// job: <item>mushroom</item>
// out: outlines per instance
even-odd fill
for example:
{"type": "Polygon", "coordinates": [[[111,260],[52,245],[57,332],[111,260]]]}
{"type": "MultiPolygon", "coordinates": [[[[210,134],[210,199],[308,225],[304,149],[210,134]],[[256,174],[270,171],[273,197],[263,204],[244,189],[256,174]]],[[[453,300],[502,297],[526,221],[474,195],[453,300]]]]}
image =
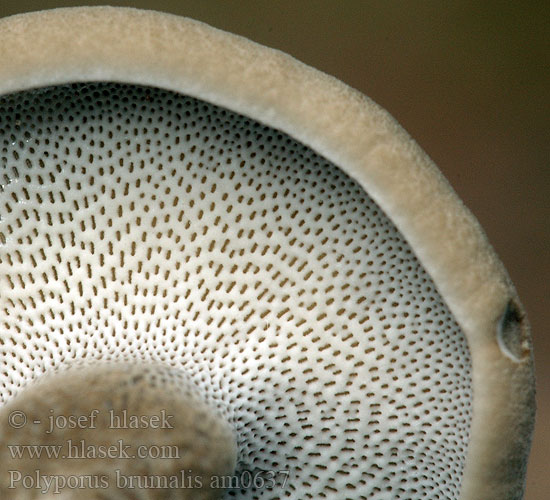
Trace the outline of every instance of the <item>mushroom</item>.
{"type": "Polygon", "coordinates": [[[0,460],[2,496],[14,499],[38,498],[42,493],[93,498],[331,498],[388,498],[521,499],[534,416],[533,366],[528,323],[512,284],[478,224],[430,160],[385,111],[347,86],[282,54],[191,20],[154,12],[102,7],[54,10],[0,20],[0,44],[9,56],[0,67],[0,286],[2,437],[0,460]],[[149,451],[148,457],[86,456],[78,460],[13,456],[14,444],[68,446],[69,441],[87,443],[92,451],[116,443],[149,451]],[[162,446],[175,446],[177,456],[165,461],[156,454],[162,446]],[[125,416],[136,424],[116,426],[111,419],[125,416]],[[170,485],[138,481],[175,480],[170,485]],[[184,484],[183,474],[201,483],[184,484]],[[120,479],[136,478],[135,488],[120,479]],[[88,477],[101,483],[80,485],[88,477]]]}

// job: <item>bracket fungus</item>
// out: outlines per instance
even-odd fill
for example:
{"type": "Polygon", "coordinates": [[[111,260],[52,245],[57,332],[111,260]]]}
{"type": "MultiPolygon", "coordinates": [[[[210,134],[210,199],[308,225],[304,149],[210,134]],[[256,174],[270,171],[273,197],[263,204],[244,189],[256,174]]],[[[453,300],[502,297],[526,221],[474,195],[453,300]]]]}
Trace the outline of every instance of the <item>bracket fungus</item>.
{"type": "Polygon", "coordinates": [[[54,10],[1,19],[0,42],[5,57],[0,68],[0,384],[0,490],[2,498],[178,498],[521,499],[534,413],[533,367],[528,326],[514,288],[478,224],[428,158],[384,110],[349,87],[280,53],[194,21],[160,13],[104,7],[54,10]],[[38,457],[20,444],[48,451],[38,457]]]}

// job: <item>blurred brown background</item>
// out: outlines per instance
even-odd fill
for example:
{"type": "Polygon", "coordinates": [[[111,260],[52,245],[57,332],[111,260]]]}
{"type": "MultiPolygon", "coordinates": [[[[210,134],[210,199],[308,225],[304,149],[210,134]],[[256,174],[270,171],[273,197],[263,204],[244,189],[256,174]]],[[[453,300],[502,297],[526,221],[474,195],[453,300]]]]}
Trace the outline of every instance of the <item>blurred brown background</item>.
{"type": "MultiPolygon", "coordinates": [[[[108,4],[154,9],[188,16],[286,52],[308,64],[335,76],[368,95],[391,112],[435,161],[464,201],[480,220],[509,271],[530,316],[536,353],[538,397],[538,418],[527,482],[526,500],[547,500],[550,490],[550,342],[547,330],[550,290],[550,25],[546,2],[508,2],[465,0],[458,2],[425,1],[247,0],[145,0],[123,1],[110,0],[108,4]]],[[[0,17],[23,12],[63,6],[100,5],[97,1],[76,2],[56,0],[0,0],[0,17]]],[[[0,47],[2,58],[10,57],[0,47]]]]}

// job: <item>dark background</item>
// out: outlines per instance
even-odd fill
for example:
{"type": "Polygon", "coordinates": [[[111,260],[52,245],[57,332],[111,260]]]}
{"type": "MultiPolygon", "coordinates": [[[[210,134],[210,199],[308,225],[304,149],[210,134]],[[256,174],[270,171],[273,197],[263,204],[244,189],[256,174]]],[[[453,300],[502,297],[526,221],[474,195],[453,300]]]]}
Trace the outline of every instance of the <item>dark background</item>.
{"type": "MultiPolygon", "coordinates": [[[[391,112],[436,162],[469,208],[475,213],[509,271],[528,312],[532,326],[535,349],[539,411],[527,482],[526,500],[546,500],[550,491],[550,342],[547,326],[550,292],[550,26],[546,2],[507,2],[468,0],[445,2],[438,0],[411,1],[197,0],[135,0],[131,2],[111,0],[110,5],[150,8],[188,16],[286,52],[314,67],[333,75],[366,94],[391,112]]],[[[72,1],[0,0],[0,17],[27,11],[80,4],[72,1]]],[[[98,5],[102,3],[88,0],[85,5],[98,5]]],[[[1,58],[9,57],[0,46],[1,58]]]]}

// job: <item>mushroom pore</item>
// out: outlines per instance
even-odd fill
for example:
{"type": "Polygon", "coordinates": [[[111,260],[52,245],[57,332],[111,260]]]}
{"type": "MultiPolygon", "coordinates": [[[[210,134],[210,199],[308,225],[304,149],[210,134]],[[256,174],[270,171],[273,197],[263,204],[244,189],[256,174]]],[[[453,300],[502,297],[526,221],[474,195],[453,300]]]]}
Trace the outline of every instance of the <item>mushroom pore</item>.
{"type": "MultiPolygon", "coordinates": [[[[111,83],[86,83],[51,87],[7,95],[0,99],[1,174],[2,178],[0,236],[2,334],[2,426],[15,409],[26,413],[29,420],[25,429],[12,429],[3,442],[61,444],[83,440],[94,446],[122,439],[129,444],[180,444],[182,460],[82,460],[62,463],[31,460],[23,470],[42,469],[42,474],[98,475],[123,468],[121,474],[160,476],[187,469],[203,479],[216,475],[262,478],[245,485],[236,483],[225,494],[227,498],[458,498],[464,466],[472,408],[471,363],[466,339],[433,282],[402,235],[361,186],[339,168],[284,133],[217,106],[189,97],[153,88],[111,83]],[[174,430],[121,431],[105,428],[60,429],[48,436],[43,429],[49,415],[90,415],[95,408],[102,417],[111,409],[150,416],[162,410],[173,416],[174,430]],[[194,421],[213,433],[191,429],[194,421]],[[132,382],[143,369],[144,379],[132,382]]],[[[4,446],[0,470],[22,470],[21,460],[11,458],[4,446]]],[[[3,486],[12,498],[27,498],[28,488],[7,489],[8,474],[2,475],[3,486]]],[[[169,492],[142,498],[173,498],[169,492]]]]}
{"type": "Polygon", "coordinates": [[[528,320],[513,285],[480,226],[427,156],[391,117],[367,97],[288,56],[192,20],[155,12],[102,7],[53,10],[0,19],[0,46],[5,54],[0,69],[0,497],[13,500],[86,498],[102,500],[249,499],[398,499],[521,500],[535,412],[533,366],[528,320]]]}

